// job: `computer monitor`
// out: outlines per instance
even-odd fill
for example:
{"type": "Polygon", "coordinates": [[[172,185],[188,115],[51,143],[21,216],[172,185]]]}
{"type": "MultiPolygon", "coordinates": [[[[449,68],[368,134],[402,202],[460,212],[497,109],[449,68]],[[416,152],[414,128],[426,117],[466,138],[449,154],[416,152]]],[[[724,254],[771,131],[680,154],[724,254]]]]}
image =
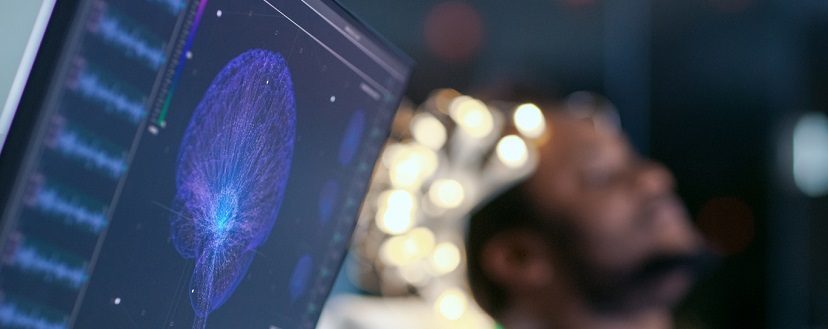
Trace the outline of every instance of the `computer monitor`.
{"type": "Polygon", "coordinates": [[[410,72],[411,62],[331,0],[87,0],[56,2],[0,157],[0,316],[1,328],[313,328],[345,255],[373,169],[410,72]]]}

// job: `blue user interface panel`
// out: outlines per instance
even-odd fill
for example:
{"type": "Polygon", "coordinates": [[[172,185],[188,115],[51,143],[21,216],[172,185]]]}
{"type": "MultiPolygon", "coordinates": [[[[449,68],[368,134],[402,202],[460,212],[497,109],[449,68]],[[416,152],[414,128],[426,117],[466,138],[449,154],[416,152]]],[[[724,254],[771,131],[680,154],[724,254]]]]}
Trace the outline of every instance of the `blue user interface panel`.
{"type": "Polygon", "coordinates": [[[28,148],[21,154],[2,154],[23,159],[2,217],[0,244],[0,328],[313,328],[347,249],[363,197],[410,70],[410,63],[329,0],[94,0],[81,3],[48,86],[43,108],[28,148]]]}

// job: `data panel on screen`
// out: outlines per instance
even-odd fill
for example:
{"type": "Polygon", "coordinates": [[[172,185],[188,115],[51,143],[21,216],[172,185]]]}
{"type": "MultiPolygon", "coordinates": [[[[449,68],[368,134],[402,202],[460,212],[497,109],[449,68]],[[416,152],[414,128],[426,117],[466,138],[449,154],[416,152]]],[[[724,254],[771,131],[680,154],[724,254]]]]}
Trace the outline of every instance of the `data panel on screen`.
{"type": "Polygon", "coordinates": [[[96,0],[83,3],[67,48],[52,83],[41,124],[12,193],[11,201],[4,211],[0,265],[0,328],[313,328],[343,259],[376,158],[387,134],[411,65],[336,6],[326,1],[248,0],[96,0]]]}

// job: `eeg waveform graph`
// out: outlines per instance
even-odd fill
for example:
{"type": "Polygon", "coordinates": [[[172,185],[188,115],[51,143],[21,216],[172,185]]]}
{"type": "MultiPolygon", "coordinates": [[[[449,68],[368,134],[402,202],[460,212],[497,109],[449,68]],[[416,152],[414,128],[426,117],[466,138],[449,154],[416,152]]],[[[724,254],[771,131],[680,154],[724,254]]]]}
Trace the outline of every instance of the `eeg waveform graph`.
{"type": "Polygon", "coordinates": [[[111,9],[103,2],[99,2],[92,14],[95,15],[91,23],[86,25],[91,33],[100,37],[103,41],[120,50],[125,56],[134,58],[150,68],[155,70],[161,67],[166,61],[165,54],[164,43],[145,29],[130,21],[122,15],[111,9]]]}
{"type": "Polygon", "coordinates": [[[46,145],[67,159],[80,163],[89,169],[98,172],[111,179],[118,179],[127,169],[125,157],[126,150],[113,145],[102,138],[71,124],[67,123],[62,117],[58,117],[54,122],[50,138],[47,139],[46,145]]]}
{"type": "Polygon", "coordinates": [[[43,281],[60,285],[73,290],[78,290],[85,284],[89,277],[86,271],[86,263],[79,258],[61,251],[56,248],[50,247],[42,243],[33,242],[25,238],[20,238],[14,247],[12,253],[3,257],[3,263],[7,266],[14,268],[20,271],[42,279],[43,281]]]}
{"type": "Polygon", "coordinates": [[[296,111],[291,77],[285,59],[280,54],[258,49],[248,51],[231,60],[217,75],[199,103],[185,132],[179,151],[176,179],[177,192],[172,204],[171,235],[176,249],[183,257],[196,260],[189,287],[191,305],[196,315],[193,328],[204,328],[209,314],[227,301],[243,278],[253,260],[256,248],[267,239],[274,225],[284,197],[294,149],[296,111]]]}
{"type": "Polygon", "coordinates": [[[28,207],[45,216],[68,227],[74,228],[95,235],[99,233],[108,225],[107,214],[108,209],[106,205],[73,189],[52,183],[40,173],[30,180],[24,204],[28,207]]]}
{"type": "Polygon", "coordinates": [[[51,329],[66,329],[65,319],[51,319],[41,310],[31,307],[26,307],[14,301],[10,301],[5,298],[0,303],[0,327],[5,328],[51,329]]]}
{"type": "Polygon", "coordinates": [[[100,104],[105,112],[114,114],[122,118],[135,125],[139,124],[146,114],[144,104],[144,100],[133,91],[132,88],[112,78],[106,77],[101,73],[80,60],[76,65],[76,73],[74,78],[69,82],[70,88],[74,90],[84,98],[93,103],[100,104]]]}

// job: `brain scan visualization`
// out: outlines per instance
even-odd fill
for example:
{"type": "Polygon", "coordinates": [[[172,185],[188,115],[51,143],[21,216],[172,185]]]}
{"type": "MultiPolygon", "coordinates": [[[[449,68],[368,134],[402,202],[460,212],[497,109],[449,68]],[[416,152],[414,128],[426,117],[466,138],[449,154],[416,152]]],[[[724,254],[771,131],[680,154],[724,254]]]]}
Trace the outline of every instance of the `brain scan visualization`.
{"type": "Polygon", "coordinates": [[[174,213],[171,220],[171,237],[178,252],[184,257],[195,261],[189,287],[191,305],[196,315],[194,328],[203,328],[210,313],[227,301],[241,281],[252,262],[257,248],[267,239],[276,221],[284,195],[292,160],[296,127],[296,113],[291,76],[285,60],[281,54],[259,49],[248,51],[231,60],[217,75],[196,108],[181,142],[177,163],[176,182],[177,192],[172,204],[174,213]]]}

